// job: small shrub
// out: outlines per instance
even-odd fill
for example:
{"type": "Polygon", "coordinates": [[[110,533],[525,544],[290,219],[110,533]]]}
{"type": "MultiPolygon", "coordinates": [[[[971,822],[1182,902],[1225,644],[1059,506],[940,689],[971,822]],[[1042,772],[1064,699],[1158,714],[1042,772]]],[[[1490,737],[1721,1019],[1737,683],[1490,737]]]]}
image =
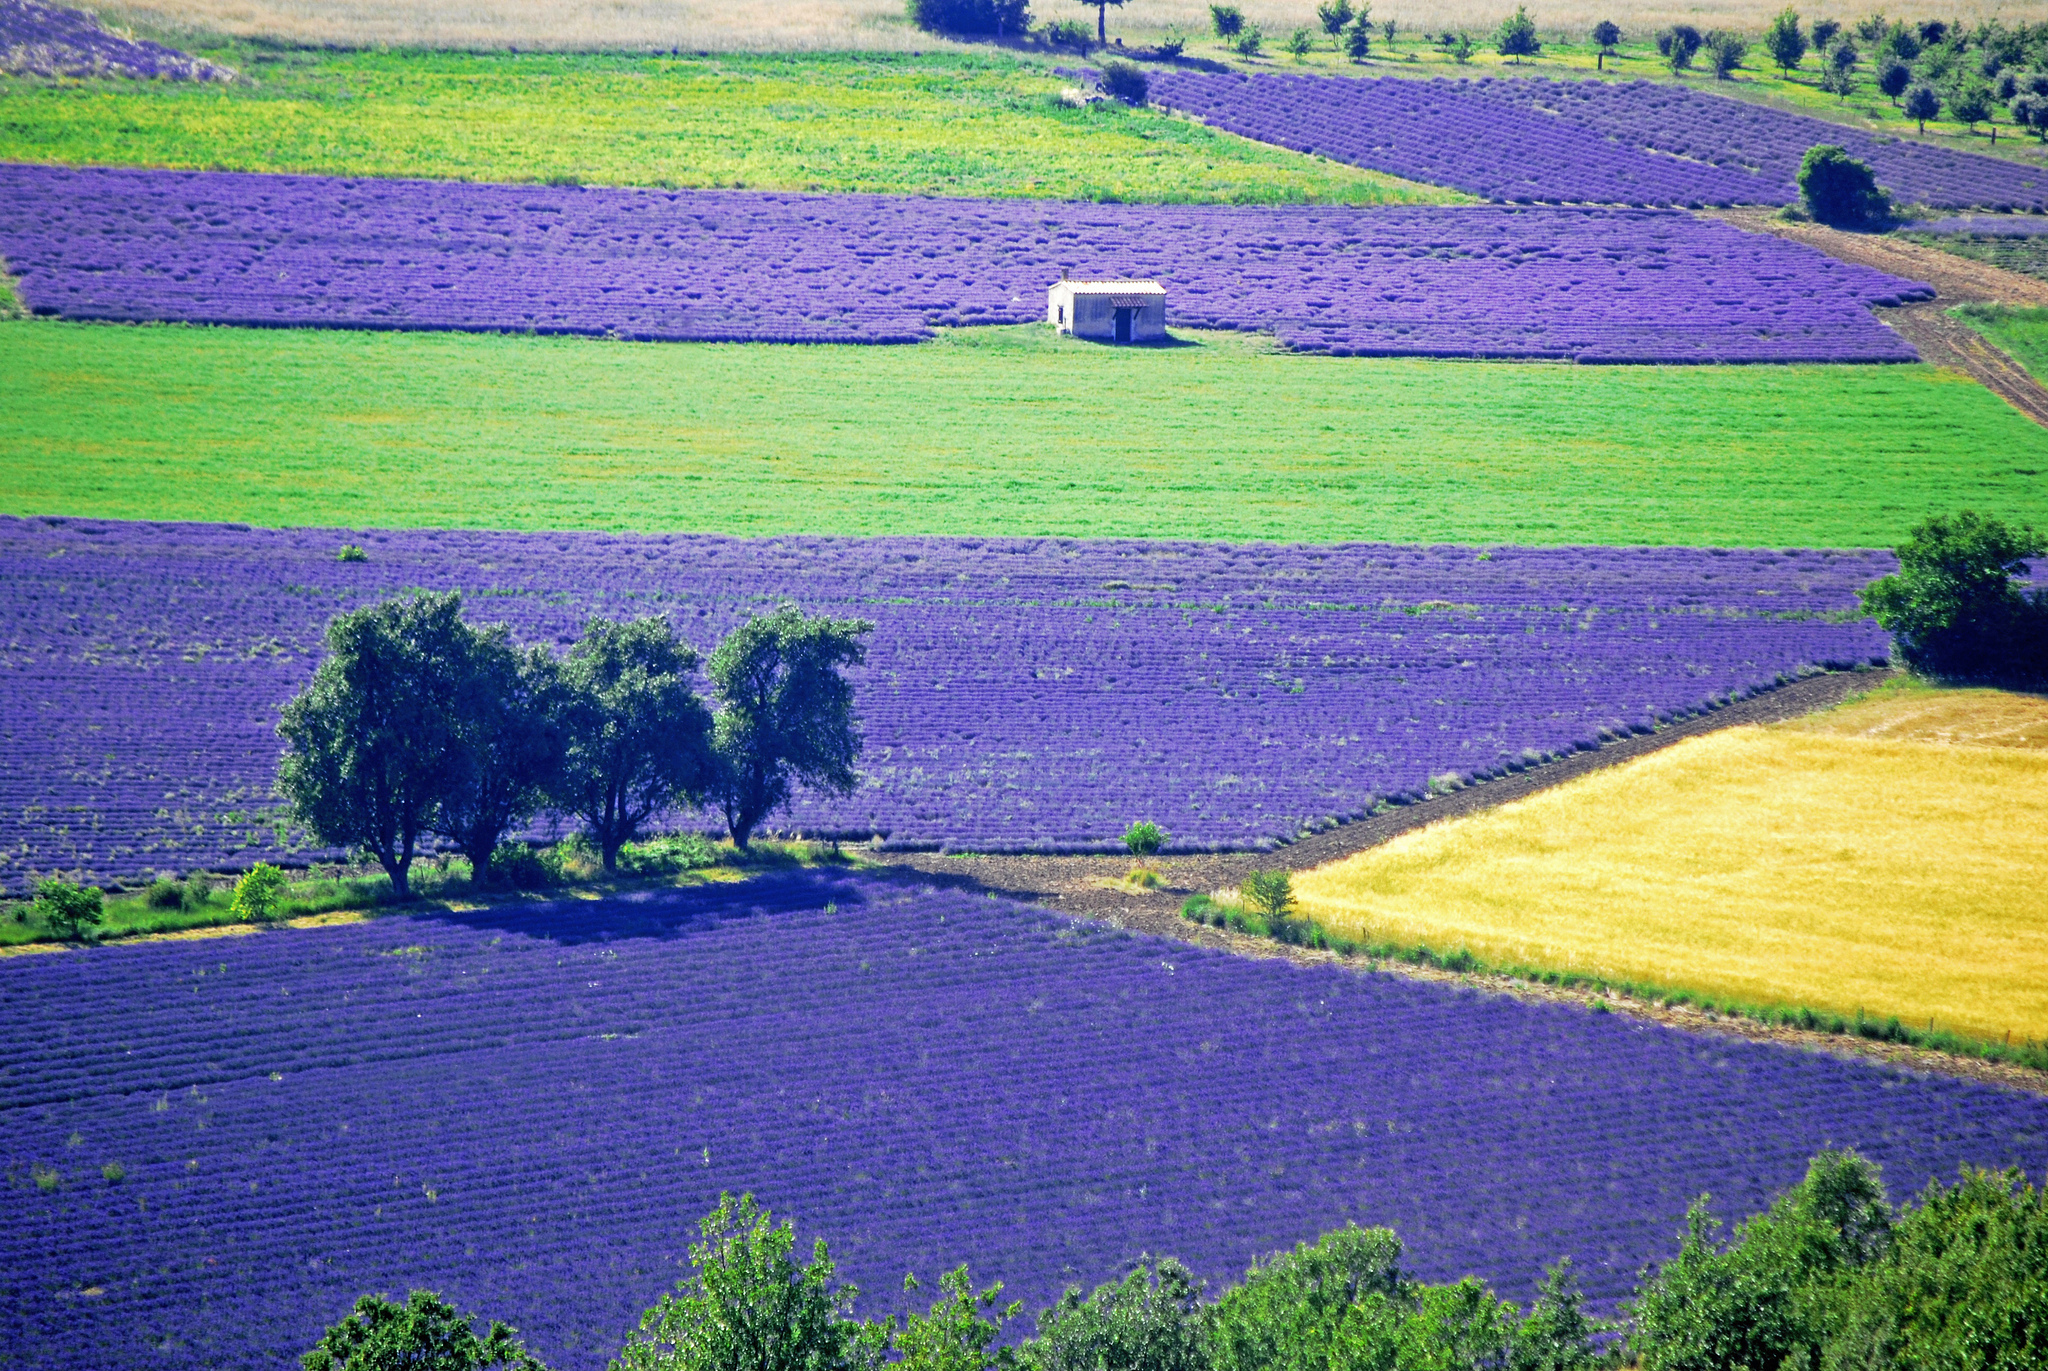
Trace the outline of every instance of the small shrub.
{"type": "Polygon", "coordinates": [[[1140,820],[1131,822],[1124,833],[1122,840],[1132,855],[1139,857],[1149,857],[1159,852],[1169,835],[1159,826],[1151,820],[1140,820]]]}
{"type": "Polygon", "coordinates": [[[1186,34],[1177,26],[1169,26],[1164,38],[1157,43],[1156,50],[1161,57],[1171,60],[1179,58],[1185,50],[1187,39],[1186,34]]]}
{"type": "Polygon", "coordinates": [[[1255,870],[1242,881],[1239,894],[1248,909],[1269,920],[1286,920],[1292,913],[1295,906],[1290,873],[1283,869],[1269,871],[1255,870]]]}
{"type": "Polygon", "coordinates": [[[1131,63],[1117,60],[1103,62],[1101,69],[1101,86],[1106,95],[1133,106],[1143,106],[1148,100],[1148,80],[1144,71],[1131,63]]]}
{"type": "Polygon", "coordinates": [[[1810,148],[1804,156],[1797,177],[1803,208],[1819,222],[1839,227],[1858,227],[1884,220],[1889,214],[1889,200],[1878,187],[1869,166],[1855,159],[1839,146],[1822,144],[1810,148]]]}
{"type": "Polygon", "coordinates": [[[1228,40],[1238,36],[1242,31],[1245,23],[1243,13],[1237,6],[1212,4],[1209,9],[1215,36],[1220,39],[1228,40]]]}
{"type": "Polygon", "coordinates": [[[149,908],[159,910],[177,910],[182,908],[185,900],[185,889],[179,882],[167,876],[160,876],[146,889],[145,902],[149,908]]]}
{"type": "Polygon", "coordinates": [[[337,561],[345,563],[359,563],[368,561],[367,551],[359,545],[345,543],[340,546],[337,556],[337,561]]]}
{"type": "Polygon", "coordinates": [[[52,934],[61,940],[75,942],[94,941],[103,918],[103,892],[97,888],[75,886],[57,879],[49,879],[39,883],[35,905],[36,911],[52,934]]]}
{"type": "Polygon", "coordinates": [[[230,910],[236,919],[253,922],[268,922],[282,916],[282,897],[286,882],[285,874],[275,865],[259,862],[237,882],[230,910]]]}
{"type": "Polygon", "coordinates": [[[1247,25],[1237,35],[1231,46],[1240,56],[1249,57],[1258,56],[1262,49],[1263,37],[1262,29],[1256,25],[1247,25]]]}
{"type": "Polygon", "coordinates": [[[1525,6],[1518,6],[1516,13],[1502,22],[1496,36],[1497,51],[1503,56],[1518,62],[1524,57],[1537,55],[1542,51],[1534,21],[1527,15],[1525,6]]]}
{"type": "Polygon", "coordinates": [[[1345,31],[1343,42],[1345,54],[1353,61],[1360,61],[1369,56],[1371,49],[1371,26],[1362,19],[1345,31]]]}
{"type": "Polygon", "coordinates": [[[125,1169],[119,1161],[111,1161],[102,1165],[101,1172],[104,1179],[110,1183],[119,1183],[124,1179],[126,1174],[125,1169]]]}
{"type": "Polygon", "coordinates": [[[1127,871],[1123,879],[1124,885],[1150,890],[1159,888],[1162,882],[1161,872],[1144,864],[1135,864],[1127,871]]]}
{"type": "Polygon", "coordinates": [[[1747,52],[1747,42],[1731,31],[1717,30],[1708,36],[1705,46],[1709,57],[1709,64],[1718,79],[1726,80],[1733,71],[1739,68],[1747,52]]]}
{"type": "Polygon", "coordinates": [[[1450,47],[1450,54],[1458,64],[1468,64],[1475,50],[1475,44],[1467,33],[1459,31],[1450,47]]]}
{"type": "Polygon", "coordinates": [[[1675,24],[1658,33],[1655,40],[1658,53],[1675,70],[1688,69],[1704,40],[1699,30],[1689,24],[1675,24]]]}
{"type": "Polygon", "coordinates": [[[37,1189],[44,1193],[53,1193],[61,1186],[62,1176],[55,1168],[41,1164],[34,1164],[31,1169],[31,1177],[37,1189]]]}
{"type": "Polygon", "coordinates": [[[1084,53],[1093,44],[1093,36],[1086,24],[1070,19],[1050,21],[1041,29],[1041,35],[1050,46],[1067,48],[1084,53]]]}
{"type": "Polygon", "coordinates": [[[508,841],[500,844],[493,854],[489,865],[488,880],[493,883],[505,884],[522,891],[535,891],[547,889],[558,883],[560,867],[559,858],[552,866],[534,846],[522,841],[508,841]]]}
{"type": "Polygon", "coordinates": [[[1217,908],[1216,902],[1209,896],[1199,893],[1189,897],[1182,905],[1179,912],[1183,919],[1200,924],[1209,923],[1217,908]]]}
{"type": "Polygon", "coordinates": [[[1313,35],[1306,26],[1297,26],[1290,34],[1286,42],[1286,48],[1298,62],[1305,60],[1313,47],[1313,35]]]}
{"type": "Polygon", "coordinates": [[[1354,11],[1348,0],[1326,0],[1317,7],[1317,15],[1322,28],[1333,39],[1339,36],[1354,18],[1354,11]]]}

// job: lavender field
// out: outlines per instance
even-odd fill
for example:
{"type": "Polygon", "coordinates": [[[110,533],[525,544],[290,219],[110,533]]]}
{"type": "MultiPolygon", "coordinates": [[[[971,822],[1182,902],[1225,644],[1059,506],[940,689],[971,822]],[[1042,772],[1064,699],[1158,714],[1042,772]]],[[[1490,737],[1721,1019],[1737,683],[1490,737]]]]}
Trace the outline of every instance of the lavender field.
{"type": "Polygon", "coordinates": [[[1891,568],[1884,553],[1251,545],[1059,540],[856,539],[441,532],[376,533],[0,519],[0,613],[5,620],[0,699],[0,884],[18,890],[39,870],[77,870],[103,880],[307,855],[278,824],[273,798],[277,710],[310,676],[329,616],[410,587],[463,590],[473,621],[508,623],[525,641],[566,644],[588,617],[666,613],[703,648],[748,613],[791,597],[806,610],[861,615],[876,622],[868,666],[856,675],[867,740],[860,790],[847,801],[801,803],[787,822],[803,831],[986,850],[1107,851],[1132,818],[1154,818],[1181,848],[1263,846],[1423,794],[1434,778],[1498,774],[1815,670],[1882,660],[1889,640],[1855,613],[1854,589],[1891,568]],[[367,563],[336,562],[342,540],[367,546],[367,563]]]}
{"type": "Polygon", "coordinates": [[[1585,362],[1873,362],[1914,360],[1911,346],[1872,316],[1869,306],[1932,298],[1928,287],[1829,258],[1808,247],[1671,212],[1534,209],[1176,206],[584,189],[0,165],[0,250],[33,310],[72,319],[569,333],[651,340],[915,342],[936,327],[1034,322],[1044,316],[1046,288],[1061,274],[1155,277],[1168,285],[1172,327],[1271,331],[1286,346],[1313,353],[1570,359],[1585,362]]]}
{"type": "Polygon", "coordinates": [[[118,77],[146,80],[230,82],[236,73],[155,42],[132,39],[106,30],[93,15],[75,9],[41,4],[36,0],[0,0],[0,73],[67,78],[118,77]]]}
{"type": "Polygon", "coordinates": [[[1150,99],[1242,136],[1507,202],[1706,206],[1794,203],[1798,164],[1809,146],[1838,144],[1872,167],[1879,182],[1901,202],[1943,209],[2048,210],[2048,173],[2017,163],[1873,135],[1815,118],[1666,84],[1500,78],[1453,81],[1171,72],[1153,78],[1150,99]]]}
{"type": "Polygon", "coordinates": [[[695,1219],[723,1189],[748,1190],[832,1243],[872,1312],[903,1307],[903,1272],[925,1279],[964,1260],[1036,1309],[1070,1282],[1100,1282],[1142,1253],[1177,1253],[1212,1284],[1237,1277],[1251,1257],[1350,1221],[1396,1226],[1418,1271],[1437,1280],[1476,1271],[1523,1299],[1544,1262],[1571,1253],[1603,1305],[1628,1292],[1638,1267],[1673,1250],[1686,1203],[1704,1191],[1730,1216],[1756,1209],[1825,1143],[1865,1149],[1901,1196],[1968,1163],[2048,1164],[2048,1102],[1963,1083],[1338,968],[1303,970],[1125,934],[981,897],[874,880],[803,874],[723,888],[96,952],[0,962],[0,1150],[13,1181],[0,1196],[0,1361],[54,1368],[279,1367],[362,1292],[428,1286],[518,1325],[552,1366],[600,1368],[638,1312],[675,1278],[695,1219]]]}

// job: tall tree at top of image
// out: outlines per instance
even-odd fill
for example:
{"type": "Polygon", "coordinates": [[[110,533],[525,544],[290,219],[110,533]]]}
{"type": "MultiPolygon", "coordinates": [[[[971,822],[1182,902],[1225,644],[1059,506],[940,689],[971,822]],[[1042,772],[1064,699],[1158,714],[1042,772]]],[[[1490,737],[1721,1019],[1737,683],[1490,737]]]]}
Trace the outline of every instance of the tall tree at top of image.
{"type": "Polygon", "coordinates": [[[1107,45],[1106,26],[1106,8],[1112,5],[1121,7],[1127,0],[1078,0],[1081,4],[1094,6],[1098,12],[1098,45],[1107,45]]]}
{"type": "Polygon", "coordinates": [[[666,617],[654,615],[625,623],[592,620],[562,666],[564,700],[559,714],[565,747],[552,807],[581,819],[608,872],[617,870],[617,854],[654,817],[670,809],[700,805],[713,771],[709,742],[711,718],[691,683],[699,659],[694,649],[679,639],[666,617]]]}
{"type": "Polygon", "coordinates": [[[1516,13],[1503,21],[1496,35],[1496,45],[1498,53],[1518,63],[1522,58],[1539,54],[1541,49],[1534,21],[1527,15],[1525,7],[1518,5],[1516,13]]]}
{"type": "Polygon", "coordinates": [[[453,841],[470,863],[474,881],[483,882],[500,839],[542,810],[557,782],[564,756],[562,725],[563,689],[559,665],[545,648],[518,649],[501,625],[477,631],[470,646],[454,704],[454,734],[450,784],[433,822],[433,831],[453,841]]]}
{"type": "Polygon", "coordinates": [[[1799,67],[1808,49],[1809,44],[1796,10],[1788,6],[1773,19],[1764,36],[1764,46],[1780,69],[1787,74],[1799,67]]]}
{"type": "Polygon", "coordinates": [[[774,614],[754,618],[730,633],[711,656],[707,669],[719,704],[712,733],[716,764],[710,791],[727,819],[733,842],[744,851],[761,821],[788,802],[798,782],[831,794],[849,795],[857,782],[853,768],[861,747],[852,686],[842,671],[865,661],[863,638],[874,626],[866,620],[807,617],[792,604],[783,604],[774,614]]]}
{"type": "Polygon", "coordinates": [[[1610,20],[1602,20],[1593,27],[1590,37],[1597,46],[1596,69],[1604,71],[1604,61],[1607,56],[1615,55],[1615,50],[1622,37],[1622,30],[1610,20]]]}
{"type": "Polygon", "coordinates": [[[2028,525],[2010,526],[1997,519],[1964,511],[1952,516],[1933,516],[1921,523],[1896,550],[1900,571],[1872,582],[1860,594],[1862,606],[1893,638],[1907,665],[1937,677],[1966,680],[1996,680],[2032,684],[2048,678],[2048,593],[2022,589],[2032,559],[2048,553],[2040,534],[2028,525]]]}
{"type": "Polygon", "coordinates": [[[460,618],[460,595],[416,593],[335,617],[326,629],[328,655],[305,690],[285,707],[278,728],[288,747],[279,769],[278,788],[296,818],[321,843],[367,849],[387,872],[398,900],[410,899],[409,872],[421,835],[429,831],[451,786],[458,728],[454,710],[476,635],[460,618]]]}

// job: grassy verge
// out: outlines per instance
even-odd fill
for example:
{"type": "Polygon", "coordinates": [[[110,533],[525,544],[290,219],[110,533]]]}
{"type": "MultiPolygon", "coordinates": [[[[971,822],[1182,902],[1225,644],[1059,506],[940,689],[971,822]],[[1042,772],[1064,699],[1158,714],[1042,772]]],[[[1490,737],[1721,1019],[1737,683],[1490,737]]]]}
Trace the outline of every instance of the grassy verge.
{"type": "Polygon", "coordinates": [[[16,280],[7,274],[4,259],[0,259],[0,320],[11,320],[26,317],[26,311],[20,300],[16,280]]]}
{"type": "Polygon", "coordinates": [[[1895,690],[1795,725],[1733,728],[1697,738],[1483,813],[1433,825],[1297,878],[1301,907],[1330,930],[1363,940],[1464,947],[1491,963],[1549,968],[1750,1005],[1811,1007],[1845,1019],[1866,1014],[1985,1041],[2048,1041],[2048,977],[2041,936],[2048,922],[2048,701],[1996,691],[1919,694],[1895,690]]]}
{"type": "MultiPolygon", "coordinates": [[[[1465,947],[1345,936],[1312,919],[1268,920],[1226,901],[1198,895],[1185,902],[1182,917],[1258,937],[1324,950],[1376,967],[1381,963],[1429,968],[1455,974],[1494,977],[1671,1007],[1691,1007],[1706,1014],[1746,1020],[1764,1025],[1909,1046],[2048,1072],[2048,1043],[2027,1039],[2016,1042],[1993,1040],[1932,1026],[1921,1029],[1894,1016],[1872,1017],[1859,1008],[1850,1014],[1798,1004],[1760,1003],[1647,981],[1483,958],[1465,947]]],[[[1608,1008],[1596,998],[1596,1013],[1608,1008]]]]}
{"type": "Polygon", "coordinates": [[[565,338],[73,325],[43,321],[0,325],[0,373],[11,381],[0,419],[0,513],[239,521],[262,525],[636,529],[734,533],[904,534],[1777,546],[1889,546],[1928,510],[1964,506],[2040,524],[2048,520],[2048,434],[1967,378],[1921,366],[1607,367],[1284,355],[1251,335],[1195,335],[1180,349],[1107,349],[1031,327],[956,330],[919,347],[642,344],[565,338]]]}
{"type": "Polygon", "coordinates": [[[182,83],[0,79],[0,161],[504,181],[1145,201],[1381,203],[1457,201],[1452,193],[1238,138],[1165,113],[1108,103],[1069,109],[1051,64],[997,53],[851,54],[691,57],[237,48],[204,53],[246,71],[253,83],[199,88],[182,83]]]}
{"type": "Polygon", "coordinates": [[[2048,308],[1973,304],[1957,307],[1952,313],[2018,362],[2039,382],[2048,385],[2048,308]]]}
{"type": "MultiPolygon", "coordinates": [[[[765,871],[802,866],[845,864],[852,860],[835,846],[804,842],[754,842],[747,853],[688,834],[628,845],[621,853],[618,873],[607,875],[590,849],[568,840],[545,852],[548,877],[518,889],[500,879],[481,885],[473,880],[468,862],[456,856],[417,862],[410,874],[414,900],[402,904],[394,899],[389,878],[377,867],[335,867],[301,872],[287,884],[271,923],[337,913],[416,912],[437,909],[472,909],[497,903],[544,898],[595,898],[628,890],[734,880],[765,871]]],[[[233,909],[233,880],[198,874],[181,883],[164,879],[145,889],[110,893],[104,900],[98,942],[202,930],[255,927],[233,909]]],[[[0,952],[53,948],[62,942],[45,927],[31,900],[0,906],[0,952]]]]}

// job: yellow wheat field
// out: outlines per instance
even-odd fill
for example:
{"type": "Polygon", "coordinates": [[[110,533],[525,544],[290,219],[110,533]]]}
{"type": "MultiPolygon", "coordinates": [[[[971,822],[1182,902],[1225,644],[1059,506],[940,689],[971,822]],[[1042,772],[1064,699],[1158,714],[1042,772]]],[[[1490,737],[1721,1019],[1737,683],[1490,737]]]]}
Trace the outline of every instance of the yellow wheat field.
{"type": "MultiPolygon", "coordinates": [[[[298,42],[361,45],[623,49],[680,48],[727,51],[885,50],[950,46],[905,23],[900,0],[586,0],[129,0],[97,7],[106,17],[169,33],[212,33],[298,42]]],[[[1638,35],[1673,22],[1761,31],[1783,0],[1553,0],[1529,8],[1546,34],[1576,33],[1605,18],[1638,35]]],[[[1375,0],[1374,18],[1395,19],[1406,33],[1458,26],[1486,34],[1515,6],[1505,0],[1375,0]]],[[[1209,32],[1208,0],[1131,0],[1110,15],[1110,28],[1130,41],[1149,40],[1174,25],[1197,37],[1209,32]]],[[[1971,23],[1997,16],[2010,23],[2040,19],[2042,6],[1991,0],[1954,0],[1907,11],[1915,19],[1938,15],[1971,23]]],[[[1314,0],[1239,0],[1248,18],[1277,38],[1296,25],[1316,26],[1314,0]]],[[[1091,19],[1093,11],[1068,0],[1037,0],[1033,19],[1091,19]]],[[[1805,6],[1808,16],[1860,20],[1871,5],[1805,6]]]]}
{"type": "Polygon", "coordinates": [[[1866,1012],[1994,1039],[2048,1039],[2048,749],[2048,701],[1998,692],[1890,692],[1800,725],[1737,728],[1707,735],[1475,817],[1437,824],[1296,879],[1303,910],[1337,932],[1453,949],[1461,945],[1486,958],[1656,984],[1754,1003],[1866,1012]]]}

